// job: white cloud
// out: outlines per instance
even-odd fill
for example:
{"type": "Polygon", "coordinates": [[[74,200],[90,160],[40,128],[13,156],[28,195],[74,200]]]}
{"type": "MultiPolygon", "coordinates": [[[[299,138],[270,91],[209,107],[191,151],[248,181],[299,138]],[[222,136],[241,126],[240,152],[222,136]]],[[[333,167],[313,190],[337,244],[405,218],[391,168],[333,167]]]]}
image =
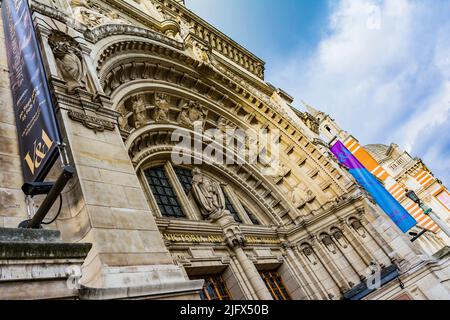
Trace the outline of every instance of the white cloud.
{"type": "Polygon", "coordinates": [[[327,112],[364,144],[395,142],[416,156],[420,156],[434,172],[450,185],[450,137],[447,130],[450,117],[450,18],[450,2],[441,0],[433,1],[433,5],[426,1],[408,0],[342,0],[332,3],[332,12],[327,30],[316,50],[307,58],[294,54],[282,65],[268,74],[268,79],[292,94],[327,112]]]}

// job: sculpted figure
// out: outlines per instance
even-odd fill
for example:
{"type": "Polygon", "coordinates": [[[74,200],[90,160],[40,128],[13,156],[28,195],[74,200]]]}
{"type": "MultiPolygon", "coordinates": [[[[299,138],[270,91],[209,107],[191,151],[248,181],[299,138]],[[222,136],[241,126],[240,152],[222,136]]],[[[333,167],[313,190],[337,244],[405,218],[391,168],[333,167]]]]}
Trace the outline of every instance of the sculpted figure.
{"type": "Polygon", "coordinates": [[[203,124],[204,116],[205,118],[205,113],[202,108],[198,103],[193,101],[189,101],[189,102],[185,104],[182,108],[182,110],[179,116],[178,122],[182,125],[189,127],[193,127],[196,125],[203,124]]]}
{"type": "Polygon", "coordinates": [[[80,21],[87,25],[88,27],[93,28],[103,23],[104,16],[92,10],[91,10],[84,8],[80,8],[78,12],[78,16],[80,21]]]}
{"type": "Polygon", "coordinates": [[[295,207],[299,208],[304,206],[306,202],[302,196],[302,192],[303,190],[298,186],[292,190],[290,198],[295,207]]]}
{"type": "Polygon", "coordinates": [[[133,106],[132,106],[134,117],[134,122],[135,128],[138,128],[146,124],[147,118],[147,112],[145,103],[144,98],[142,95],[138,95],[134,97],[133,98],[133,106]]]}
{"type": "Polygon", "coordinates": [[[203,44],[199,43],[196,41],[192,41],[192,48],[194,56],[197,61],[199,61],[198,67],[202,68],[203,67],[209,67],[211,64],[211,62],[209,54],[209,49],[205,46],[203,44]]]}
{"type": "Polygon", "coordinates": [[[68,88],[68,93],[73,93],[78,88],[85,88],[85,74],[81,49],[75,40],[67,35],[59,31],[54,31],[49,37],[48,41],[54,55],[60,74],[65,81],[68,88]]]}
{"type": "Polygon", "coordinates": [[[287,174],[289,171],[289,169],[278,159],[273,159],[270,164],[270,168],[273,174],[272,174],[276,180],[277,179],[284,178],[287,174]]]}
{"type": "Polygon", "coordinates": [[[163,93],[156,93],[155,96],[155,104],[154,115],[153,117],[155,122],[168,121],[168,115],[170,107],[169,98],[169,96],[163,93]]]}
{"type": "Polygon", "coordinates": [[[297,208],[301,208],[302,207],[307,203],[308,203],[312,202],[315,198],[315,196],[313,192],[309,189],[304,186],[304,184],[300,183],[291,191],[290,197],[292,202],[297,208]]]}
{"type": "Polygon", "coordinates": [[[88,0],[72,0],[71,3],[72,9],[75,19],[89,27],[93,28],[102,24],[110,23],[114,23],[123,24],[127,22],[121,19],[120,15],[113,11],[107,12],[99,12],[95,7],[92,1],[88,0]]]}
{"type": "Polygon", "coordinates": [[[194,168],[192,171],[193,175],[192,184],[193,185],[192,189],[193,195],[195,199],[199,205],[203,216],[210,219],[217,219],[221,217],[228,212],[225,209],[225,200],[223,192],[219,184],[208,177],[202,173],[200,169],[194,168]]]}

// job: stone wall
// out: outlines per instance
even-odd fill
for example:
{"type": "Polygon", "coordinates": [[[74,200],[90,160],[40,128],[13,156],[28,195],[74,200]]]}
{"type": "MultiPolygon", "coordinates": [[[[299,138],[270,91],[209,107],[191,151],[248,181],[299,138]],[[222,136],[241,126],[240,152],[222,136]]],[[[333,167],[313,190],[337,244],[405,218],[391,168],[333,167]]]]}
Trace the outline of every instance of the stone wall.
{"type": "Polygon", "coordinates": [[[0,227],[17,227],[19,223],[27,218],[24,195],[20,188],[23,183],[21,164],[19,155],[16,125],[9,82],[9,73],[5,45],[5,41],[2,20],[0,15],[0,227]]]}

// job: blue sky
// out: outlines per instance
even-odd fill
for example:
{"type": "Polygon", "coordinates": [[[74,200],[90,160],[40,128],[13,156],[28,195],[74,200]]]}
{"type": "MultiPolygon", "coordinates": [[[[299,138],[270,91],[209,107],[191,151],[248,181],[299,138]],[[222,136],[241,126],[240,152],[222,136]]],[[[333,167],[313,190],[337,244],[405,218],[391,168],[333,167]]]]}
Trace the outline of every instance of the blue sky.
{"type": "Polygon", "coordinates": [[[302,110],[301,99],[330,114],[346,130],[359,139],[362,144],[395,142],[414,156],[421,157],[435,174],[450,187],[450,138],[449,134],[450,112],[450,1],[444,0],[206,0],[186,0],[187,7],[266,61],[266,81],[285,90],[296,98],[294,105],[302,110]]]}

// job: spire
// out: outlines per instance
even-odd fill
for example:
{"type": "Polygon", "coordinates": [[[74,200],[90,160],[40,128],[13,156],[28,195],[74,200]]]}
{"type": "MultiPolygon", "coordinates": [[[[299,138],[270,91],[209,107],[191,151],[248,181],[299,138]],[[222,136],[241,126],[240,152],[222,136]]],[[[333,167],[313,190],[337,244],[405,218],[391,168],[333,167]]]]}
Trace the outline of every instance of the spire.
{"type": "Polygon", "coordinates": [[[308,104],[303,100],[301,100],[301,101],[303,105],[306,109],[308,113],[315,117],[317,117],[315,116],[324,112],[322,112],[316,109],[310,105],[308,104]]]}

